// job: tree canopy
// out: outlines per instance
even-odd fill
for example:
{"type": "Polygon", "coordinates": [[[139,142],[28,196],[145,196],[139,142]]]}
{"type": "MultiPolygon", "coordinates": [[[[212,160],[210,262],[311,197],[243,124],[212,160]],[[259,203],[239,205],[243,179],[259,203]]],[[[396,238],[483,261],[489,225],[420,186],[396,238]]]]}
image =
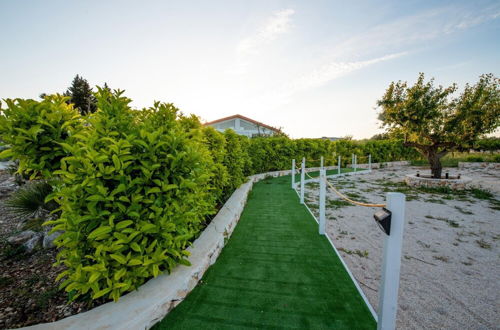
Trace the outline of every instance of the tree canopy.
{"type": "Polygon", "coordinates": [[[400,81],[391,83],[383,96],[377,103],[381,110],[379,117],[387,131],[392,134],[404,137],[404,142],[406,146],[414,147],[429,160],[434,178],[440,178],[442,167],[439,159],[451,151],[470,148],[478,138],[495,131],[499,127],[500,121],[500,90],[499,79],[492,74],[487,74],[480,76],[479,81],[474,85],[466,84],[461,94],[454,95],[458,89],[456,83],[448,87],[434,86],[434,78],[425,83],[424,73],[420,73],[416,83],[409,87],[407,82],[400,81]]]}

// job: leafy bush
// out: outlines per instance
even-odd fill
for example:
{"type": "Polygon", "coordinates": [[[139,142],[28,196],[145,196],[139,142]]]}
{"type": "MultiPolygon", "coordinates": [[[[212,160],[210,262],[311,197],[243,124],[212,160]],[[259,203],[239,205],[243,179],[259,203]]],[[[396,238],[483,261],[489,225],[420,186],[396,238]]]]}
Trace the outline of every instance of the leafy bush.
{"type": "Polygon", "coordinates": [[[229,181],[224,190],[224,196],[227,197],[231,194],[233,190],[240,186],[245,180],[244,172],[245,168],[247,151],[242,148],[241,141],[238,134],[237,134],[232,130],[229,129],[224,132],[224,136],[226,141],[226,152],[224,155],[223,164],[227,169],[229,177],[229,181]]]}
{"type": "Polygon", "coordinates": [[[204,142],[210,152],[212,163],[211,173],[213,174],[211,178],[210,185],[212,188],[212,193],[217,203],[222,204],[224,201],[224,196],[227,190],[229,190],[230,178],[228,170],[224,164],[224,160],[226,156],[226,141],[225,136],[211,127],[205,127],[203,130],[204,138],[204,142]]]}
{"type": "Polygon", "coordinates": [[[466,159],[467,162],[482,162],[485,160],[480,156],[468,156],[466,159]]]}
{"type": "Polygon", "coordinates": [[[80,296],[95,299],[105,296],[117,300],[124,293],[136,289],[148,279],[165,271],[169,272],[179,263],[188,264],[186,249],[199,232],[203,219],[214,211],[208,185],[210,174],[204,160],[204,146],[192,140],[177,120],[178,110],[170,104],[157,103],[138,118],[128,105],[130,101],[118,91],[112,94],[107,89],[100,89],[96,96],[98,100],[98,111],[88,119],[85,131],[78,135],[74,145],[63,145],[70,155],[61,161],[61,170],[56,171],[63,183],[54,194],[54,198],[60,205],[61,215],[59,219],[46,223],[54,225],[53,230],[65,231],[54,241],[61,248],[57,260],[68,268],[58,276],[65,279],[61,285],[74,299],[80,296]]]}
{"type": "Polygon", "coordinates": [[[73,109],[71,105],[66,104],[66,98],[59,95],[50,95],[41,101],[17,99],[9,99],[5,100],[7,108],[1,109],[0,122],[0,136],[3,142],[11,147],[0,153],[0,158],[11,158],[19,161],[18,173],[28,175],[31,179],[40,178],[51,178],[53,171],[60,169],[60,160],[67,155],[60,143],[68,143],[81,126],[81,118],[77,111],[73,109]]]}
{"type": "Polygon", "coordinates": [[[481,139],[475,142],[474,147],[475,150],[479,150],[488,151],[492,152],[500,150],[500,138],[496,137],[493,137],[489,138],[481,139]]]}
{"type": "Polygon", "coordinates": [[[52,201],[46,201],[47,196],[51,194],[53,190],[52,185],[46,181],[34,181],[26,184],[13,193],[5,203],[8,210],[14,215],[24,217],[29,217],[43,215],[49,213],[57,208],[57,204],[52,201]]]}

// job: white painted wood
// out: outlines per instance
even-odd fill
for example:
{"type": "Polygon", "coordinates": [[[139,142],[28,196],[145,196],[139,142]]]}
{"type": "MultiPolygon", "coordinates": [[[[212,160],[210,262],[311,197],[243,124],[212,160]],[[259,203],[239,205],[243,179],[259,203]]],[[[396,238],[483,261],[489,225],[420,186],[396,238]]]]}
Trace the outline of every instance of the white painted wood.
{"type": "Polygon", "coordinates": [[[325,157],[321,156],[321,161],[320,168],[324,168],[324,158],[325,157]]]}
{"type": "Polygon", "coordinates": [[[337,171],[338,173],[336,174],[340,174],[341,172],[341,156],[338,156],[338,167],[337,171]]]}
{"type": "Polygon", "coordinates": [[[320,171],[319,192],[319,234],[321,235],[325,235],[326,219],[325,215],[326,189],[326,170],[322,168],[320,171]]]}
{"type": "Polygon", "coordinates": [[[303,204],[304,204],[304,196],[305,190],[304,186],[305,182],[305,158],[302,159],[301,172],[301,179],[300,186],[301,184],[300,195],[300,203],[303,204]]]}
{"type": "Polygon", "coordinates": [[[384,244],[384,248],[381,283],[379,293],[379,300],[378,321],[377,330],[391,330],[395,329],[396,323],[397,305],[399,284],[404,224],[405,216],[405,195],[401,193],[389,192],[386,197],[387,203],[387,209],[392,212],[390,235],[386,236],[384,244]]]}
{"type": "Polygon", "coordinates": [[[358,171],[357,170],[357,155],[354,155],[354,172],[358,171]]]}
{"type": "Polygon", "coordinates": [[[296,166],[295,159],[293,159],[292,162],[291,179],[291,181],[292,189],[296,188],[295,187],[295,170],[296,166]]]}
{"type": "Polygon", "coordinates": [[[368,168],[370,172],[372,170],[371,161],[371,154],[369,154],[368,159],[368,168]]]}

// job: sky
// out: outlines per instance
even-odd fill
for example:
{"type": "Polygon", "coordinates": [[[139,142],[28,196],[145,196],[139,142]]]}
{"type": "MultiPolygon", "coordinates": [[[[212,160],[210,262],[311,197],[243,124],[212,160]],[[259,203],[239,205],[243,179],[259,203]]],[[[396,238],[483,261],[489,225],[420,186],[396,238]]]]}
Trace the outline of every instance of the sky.
{"type": "Polygon", "coordinates": [[[0,0],[0,98],[37,98],[42,93],[63,93],[77,73],[81,75],[93,86],[107,83],[111,88],[124,90],[135,108],[149,107],[156,101],[174,103],[185,114],[195,114],[206,122],[235,114],[240,114],[282,129],[292,138],[353,135],[355,139],[368,138],[382,131],[377,116],[376,102],[391,82],[401,80],[414,83],[420,71],[441,85],[475,83],[480,75],[486,73],[500,74],[500,1],[494,1],[263,1],[219,0],[201,1],[31,1],[0,0]]]}

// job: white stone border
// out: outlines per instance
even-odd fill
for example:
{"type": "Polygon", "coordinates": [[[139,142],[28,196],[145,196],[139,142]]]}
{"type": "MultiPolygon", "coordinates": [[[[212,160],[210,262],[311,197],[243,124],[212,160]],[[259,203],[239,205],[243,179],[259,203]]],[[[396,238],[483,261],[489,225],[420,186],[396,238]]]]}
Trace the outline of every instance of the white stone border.
{"type": "Polygon", "coordinates": [[[148,329],[167,315],[169,311],[179,304],[196,285],[206,271],[217,259],[227,239],[232,233],[239,220],[246,203],[248,195],[254,183],[270,176],[277,177],[290,174],[291,170],[285,170],[254,175],[234,192],[200,236],[188,249],[191,253],[189,259],[191,266],[178,265],[170,274],[163,274],[147,282],[137,290],[122,296],[117,303],[111,302],[102,305],[83,313],[78,314],[53,322],[34,325],[22,329],[50,330],[65,329],[79,330],[88,329],[148,329]]]}

